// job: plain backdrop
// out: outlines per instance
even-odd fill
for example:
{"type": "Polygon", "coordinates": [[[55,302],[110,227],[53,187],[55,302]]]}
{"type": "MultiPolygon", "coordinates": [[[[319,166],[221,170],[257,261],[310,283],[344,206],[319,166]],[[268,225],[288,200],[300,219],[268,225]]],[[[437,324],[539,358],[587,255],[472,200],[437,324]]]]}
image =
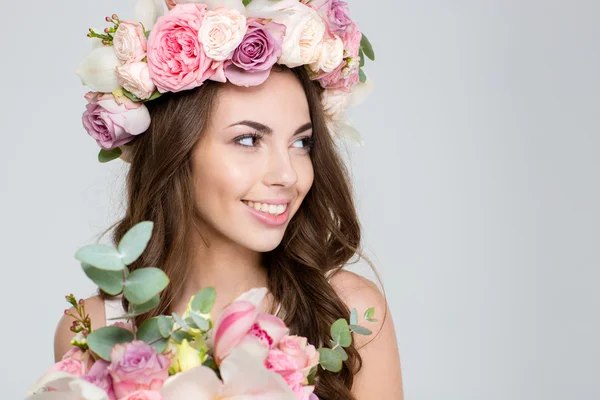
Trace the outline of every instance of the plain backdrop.
{"type": "MultiPolygon", "coordinates": [[[[375,46],[377,60],[364,68],[377,87],[366,103],[350,111],[352,119],[367,142],[363,149],[348,146],[366,249],[382,275],[395,322],[401,354],[406,398],[411,400],[600,399],[600,271],[600,23],[600,3],[596,0],[419,0],[349,0],[353,17],[375,46]]],[[[72,255],[80,247],[90,243],[121,214],[123,162],[100,165],[96,159],[98,148],[81,127],[85,89],[73,71],[89,50],[88,27],[104,27],[103,17],[116,12],[122,17],[131,16],[134,0],[2,1],[0,62],[1,102],[0,211],[2,338],[0,372],[2,399],[17,399],[53,362],[53,330],[66,304],[62,296],[72,292],[84,298],[95,290],[72,255]]],[[[363,264],[354,268],[367,274],[363,264]]]]}

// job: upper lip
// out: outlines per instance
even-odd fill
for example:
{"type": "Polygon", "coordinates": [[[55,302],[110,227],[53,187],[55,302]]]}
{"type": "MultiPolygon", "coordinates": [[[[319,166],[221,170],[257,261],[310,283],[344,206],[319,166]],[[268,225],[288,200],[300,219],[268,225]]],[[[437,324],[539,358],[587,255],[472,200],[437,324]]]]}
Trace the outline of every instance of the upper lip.
{"type": "Polygon", "coordinates": [[[278,198],[276,199],[270,199],[256,200],[244,199],[244,201],[251,201],[254,203],[260,203],[274,205],[282,205],[290,203],[292,199],[288,198],[278,198]]]}

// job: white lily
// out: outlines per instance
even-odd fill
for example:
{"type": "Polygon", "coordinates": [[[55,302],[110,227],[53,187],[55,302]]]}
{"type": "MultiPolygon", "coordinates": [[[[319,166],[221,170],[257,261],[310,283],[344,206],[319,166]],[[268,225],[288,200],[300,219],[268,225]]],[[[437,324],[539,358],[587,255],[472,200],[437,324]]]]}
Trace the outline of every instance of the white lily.
{"type": "Polygon", "coordinates": [[[106,46],[97,48],[90,52],[81,62],[76,72],[83,84],[97,92],[110,93],[120,88],[119,82],[119,78],[116,71],[116,67],[121,65],[120,61],[117,57],[112,46],[106,46]]]}
{"type": "Polygon", "coordinates": [[[352,93],[348,102],[347,107],[353,107],[358,105],[364,102],[370,95],[374,89],[374,81],[367,79],[367,81],[363,83],[359,83],[352,88],[352,93]]]}
{"type": "Polygon", "coordinates": [[[68,373],[58,371],[47,374],[34,385],[28,392],[29,396],[24,400],[109,400],[108,394],[100,388],[86,381],[68,373]]]}
{"type": "Polygon", "coordinates": [[[134,9],[134,21],[141,22],[144,27],[146,31],[150,31],[155,23],[157,19],[165,13],[164,0],[137,0],[134,9]]]}

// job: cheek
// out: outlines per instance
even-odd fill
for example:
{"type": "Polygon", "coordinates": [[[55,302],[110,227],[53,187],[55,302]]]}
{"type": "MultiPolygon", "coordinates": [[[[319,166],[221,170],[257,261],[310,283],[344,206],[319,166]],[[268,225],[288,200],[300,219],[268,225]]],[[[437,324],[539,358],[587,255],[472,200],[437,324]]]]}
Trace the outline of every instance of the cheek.
{"type": "Polygon", "coordinates": [[[311,187],[314,181],[314,171],[312,161],[307,157],[296,163],[295,167],[298,178],[297,184],[296,184],[299,194],[303,197],[307,194],[311,187]]]}

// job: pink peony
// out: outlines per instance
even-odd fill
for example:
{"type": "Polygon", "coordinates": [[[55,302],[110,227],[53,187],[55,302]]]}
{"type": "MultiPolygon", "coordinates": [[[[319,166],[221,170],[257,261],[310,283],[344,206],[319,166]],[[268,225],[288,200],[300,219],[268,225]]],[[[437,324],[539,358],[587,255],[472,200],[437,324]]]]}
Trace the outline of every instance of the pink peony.
{"type": "Polygon", "coordinates": [[[150,76],[161,93],[168,92],[176,92],[192,89],[199,86],[218,71],[219,67],[217,62],[207,57],[198,37],[207,8],[205,4],[180,4],[171,9],[166,15],[159,17],[151,31],[148,43],[148,62],[150,70],[150,76]]]}
{"type": "Polygon", "coordinates": [[[282,52],[282,45],[283,39],[286,29],[285,25],[280,24],[273,22],[268,22],[265,26],[256,21],[251,21],[248,25],[247,32],[241,43],[234,52],[230,63],[225,71],[226,76],[233,84],[241,86],[253,86],[261,84],[268,78],[271,68],[277,61],[282,52]]]}
{"type": "Polygon", "coordinates": [[[140,390],[133,392],[128,395],[125,397],[120,398],[119,400],[163,400],[163,398],[160,393],[161,392],[156,391],[144,390],[140,390]]]}
{"type": "Polygon", "coordinates": [[[115,53],[120,60],[125,63],[138,62],[142,60],[146,57],[147,41],[142,25],[138,22],[125,21],[121,21],[117,30],[114,36],[113,43],[115,53]]]}
{"type": "Polygon", "coordinates": [[[107,368],[113,381],[113,385],[116,397],[120,399],[138,390],[159,390],[168,376],[168,370],[170,363],[168,357],[162,354],[157,354],[154,348],[142,341],[134,341],[129,343],[115,345],[111,352],[111,363],[107,368]]]}
{"type": "Polygon", "coordinates": [[[112,386],[112,379],[109,373],[107,368],[109,365],[109,363],[103,360],[97,360],[90,369],[88,373],[82,377],[82,379],[102,389],[107,393],[109,400],[117,400],[112,386]]]}
{"type": "Polygon", "coordinates": [[[90,136],[95,139],[98,145],[105,150],[110,150],[120,146],[132,140],[134,136],[145,132],[148,128],[150,124],[150,115],[146,107],[141,103],[136,103],[124,97],[117,99],[111,94],[90,92],[85,96],[88,101],[82,120],[84,127],[90,136]]]}
{"type": "Polygon", "coordinates": [[[47,373],[57,371],[66,372],[75,376],[79,377],[85,374],[87,370],[87,358],[84,353],[80,348],[74,347],[66,353],[60,361],[52,366],[47,373]]]}

